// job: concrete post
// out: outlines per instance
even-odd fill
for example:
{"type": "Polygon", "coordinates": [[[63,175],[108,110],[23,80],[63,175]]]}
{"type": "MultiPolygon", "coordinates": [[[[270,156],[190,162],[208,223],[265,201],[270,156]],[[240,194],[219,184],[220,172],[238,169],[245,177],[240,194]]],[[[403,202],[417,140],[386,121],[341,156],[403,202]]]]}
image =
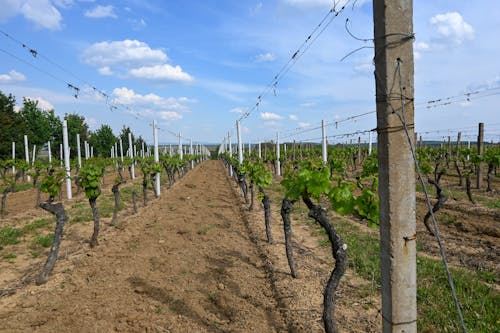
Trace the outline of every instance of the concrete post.
{"type": "MultiPolygon", "coordinates": [[[[189,153],[191,156],[192,158],[193,153],[193,149],[192,138],[190,138],[190,144],[189,153]]],[[[191,159],[191,169],[194,169],[194,161],[195,160],[191,159]]]]}
{"type": "MultiPolygon", "coordinates": [[[[25,155],[25,159],[28,166],[29,166],[29,152],[28,139],[27,135],[24,135],[24,139],[25,155]]],[[[28,182],[32,181],[31,180],[31,178],[28,174],[27,179],[28,182]]]]}
{"type": "MultiPolygon", "coordinates": [[[[13,163],[14,164],[15,160],[15,142],[12,142],[12,159],[13,163]]],[[[14,176],[16,172],[15,167],[14,165],[13,165],[12,168],[12,173],[14,176]]]]}
{"type": "Polygon", "coordinates": [[[68,133],[67,120],[63,120],[63,137],[64,157],[64,161],[66,173],[66,186],[67,198],[68,200],[72,199],[72,193],[71,182],[70,175],[71,177],[70,168],[70,157],[69,148],[68,133]]]}
{"type": "Polygon", "coordinates": [[[183,149],[182,144],[181,135],[179,132],[178,137],[179,142],[178,151],[181,161],[183,158],[183,149]]]}
{"type": "Polygon", "coordinates": [[[52,160],[51,145],[50,141],[47,142],[48,148],[48,155],[49,165],[52,166],[52,160]]]}
{"type": "Polygon", "coordinates": [[[238,119],[236,122],[237,131],[238,143],[238,159],[240,166],[243,162],[243,149],[241,137],[240,123],[238,119]]]}
{"type": "Polygon", "coordinates": [[[413,39],[404,35],[412,36],[413,30],[413,0],[373,0],[373,8],[375,47],[375,74],[378,141],[377,139],[379,170],[380,225],[382,308],[383,332],[395,332],[415,333],[417,328],[416,285],[416,254],[415,177],[414,162],[410,148],[410,144],[413,140],[414,108],[413,104],[414,86],[413,39]],[[401,118],[403,117],[409,132],[407,137],[401,118]]]}
{"type": "MultiPolygon", "coordinates": [[[[153,120],[153,128],[154,148],[154,159],[157,164],[159,162],[159,158],[158,137],[158,129],[157,125],[156,120],[153,120]]],[[[156,173],[155,178],[155,187],[156,197],[160,196],[160,173],[156,173]]],[[[144,152],[144,146],[143,147],[142,151],[144,152]]],[[[144,141],[143,144],[144,145],[144,141]]]]}
{"type": "Polygon", "coordinates": [[[130,165],[131,171],[131,178],[134,179],[135,179],[135,172],[134,159],[133,144],[132,140],[132,136],[131,132],[128,133],[129,149],[129,156],[132,160],[131,167],[130,165]]]}
{"type": "Polygon", "coordinates": [[[78,134],[76,135],[77,147],[77,153],[78,165],[80,169],[82,166],[81,155],[80,138],[80,134],[78,134]]]}
{"type": "MultiPolygon", "coordinates": [[[[233,150],[232,152],[232,145],[230,132],[228,132],[229,151],[229,155],[232,159],[233,150]]],[[[229,167],[230,178],[231,177],[233,176],[233,168],[231,164],[229,167]]]]}
{"type": "MultiPolygon", "coordinates": [[[[478,133],[477,146],[478,156],[482,156],[484,152],[484,123],[479,123],[478,133]]],[[[482,180],[481,163],[479,163],[479,164],[476,168],[476,177],[477,175],[476,182],[476,188],[479,189],[482,187],[482,180]]]]}
{"type": "Polygon", "coordinates": [[[371,155],[372,153],[372,133],[370,130],[369,135],[369,140],[368,155],[371,155]]]}
{"type": "Polygon", "coordinates": [[[119,141],[120,150],[120,154],[121,162],[125,161],[124,160],[123,151],[123,143],[121,137],[119,141]]]}
{"type": "Polygon", "coordinates": [[[276,158],[277,168],[276,166],[277,171],[277,175],[280,176],[281,176],[281,170],[280,153],[280,145],[279,136],[279,132],[277,132],[276,150],[276,158]]]}
{"type": "Polygon", "coordinates": [[[261,159],[262,157],[261,143],[259,140],[258,145],[258,158],[261,159]]]}

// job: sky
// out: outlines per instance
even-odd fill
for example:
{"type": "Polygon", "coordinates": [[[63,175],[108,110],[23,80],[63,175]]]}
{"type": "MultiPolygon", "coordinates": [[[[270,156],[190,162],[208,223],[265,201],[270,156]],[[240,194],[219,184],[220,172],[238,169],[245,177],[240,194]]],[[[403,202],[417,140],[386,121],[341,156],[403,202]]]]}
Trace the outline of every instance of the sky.
{"type": "MultiPolygon", "coordinates": [[[[77,113],[85,117],[92,130],[108,123],[117,135],[124,125],[151,144],[153,140],[152,121],[159,122],[159,143],[176,142],[175,134],[180,132],[184,142],[220,143],[229,132],[234,143],[236,134],[235,121],[241,118],[242,140],[246,143],[275,139],[278,130],[283,141],[319,141],[321,120],[327,123],[326,130],[330,143],[368,140],[368,131],[376,127],[373,53],[373,21],[371,0],[351,0],[342,11],[342,2],[334,6],[339,15],[328,14],[335,3],[331,0],[116,0],[0,0],[0,89],[4,94],[12,93],[21,105],[23,97],[39,100],[39,107],[55,110],[55,114],[77,113]]],[[[437,0],[433,1],[414,1],[415,129],[426,140],[441,140],[460,131],[464,141],[476,139],[478,122],[485,123],[485,140],[500,141],[500,121],[498,105],[500,101],[500,48],[497,35],[500,30],[500,5],[497,0],[469,1],[437,0]]]]}

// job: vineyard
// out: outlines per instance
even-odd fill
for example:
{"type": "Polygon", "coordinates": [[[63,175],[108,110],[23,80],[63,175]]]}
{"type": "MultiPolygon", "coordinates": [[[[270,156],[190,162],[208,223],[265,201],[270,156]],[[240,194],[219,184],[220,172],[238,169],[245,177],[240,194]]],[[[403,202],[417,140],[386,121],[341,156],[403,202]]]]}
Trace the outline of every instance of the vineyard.
{"type": "MultiPolygon", "coordinates": [[[[201,156],[178,158],[165,155],[157,165],[153,160],[137,158],[136,178],[132,179],[125,159],[123,167],[119,159],[89,159],[81,169],[74,170],[73,200],[64,200],[64,172],[41,161],[37,169],[26,171],[36,184],[23,182],[20,176],[15,190],[5,195],[1,235],[2,318],[7,332],[28,330],[38,327],[43,331],[53,331],[62,326],[77,330],[91,329],[101,331],[121,330],[222,331],[245,331],[250,327],[259,331],[322,331],[323,302],[322,291],[333,268],[341,270],[332,297],[336,309],[330,308],[341,330],[357,332],[379,331],[381,326],[379,289],[380,284],[378,231],[377,158],[362,147],[329,148],[328,164],[321,163],[321,148],[313,146],[290,146],[289,154],[280,157],[283,176],[276,176],[277,159],[270,147],[260,159],[256,152],[246,154],[243,165],[226,153],[217,161],[203,161],[201,156]],[[37,202],[49,203],[62,202],[67,222],[62,224],[52,215],[37,208],[37,202]],[[46,271],[46,257],[53,254],[53,242],[60,246],[54,271],[46,271]],[[160,196],[156,196],[151,176],[161,172],[162,187],[167,188],[160,196]],[[343,263],[336,248],[333,264],[329,238],[345,250],[343,263]],[[89,327],[88,318],[99,319],[89,327]],[[110,305],[105,310],[100,307],[103,302],[110,305]],[[197,165],[191,170],[191,160],[197,165]]],[[[485,151],[485,162],[485,189],[467,189],[467,171],[480,161],[472,149],[423,147],[418,150],[423,174],[428,178],[428,189],[442,205],[435,211],[467,325],[472,331],[491,332],[497,328],[499,237],[498,178],[495,174],[499,156],[499,148],[492,146],[485,151]],[[466,178],[460,180],[457,170],[466,178]]],[[[424,223],[427,215],[422,188],[417,186],[417,229],[419,300],[419,327],[424,331],[458,329],[431,225],[424,223]]],[[[4,188],[12,189],[12,163],[3,161],[4,188]]]]}
{"type": "Polygon", "coordinates": [[[500,137],[493,97],[500,95],[494,40],[498,25],[495,3],[489,12],[467,2],[419,2],[414,5],[412,0],[254,1],[189,1],[184,3],[153,1],[110,1],[106,6],[93,1],[8,1],[0,18],[0,273],[0,332],[427,332],[500,332],[500,137]]]}

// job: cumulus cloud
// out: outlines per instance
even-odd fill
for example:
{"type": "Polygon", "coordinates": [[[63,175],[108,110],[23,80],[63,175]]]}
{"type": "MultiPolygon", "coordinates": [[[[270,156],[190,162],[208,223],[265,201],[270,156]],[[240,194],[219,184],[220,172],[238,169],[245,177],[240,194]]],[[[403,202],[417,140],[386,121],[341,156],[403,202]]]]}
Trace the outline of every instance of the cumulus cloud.
{"type": "Polygon", "coordinates": [[[267,53],[260,54],[255,57],[255,61],[258,62],[271,62],[275,60],[276,59],[276,55],[272,53],[269,52],[267,53]]]}
{"type": "Polygon", "coordinates": [[[189,82],[194,79],[191,75],[183,71],[180,65],[174,66],[166,63],[169,59],[166,53],[160,49],[153,49],[146,43],[136,40],[129,40],[127,39],[122,41],[100,42],[94,44],[85,49],[82,54],[82,60],[87,64],[99,67],[99,73],[103,75],[115,75],[121,78],[134,78],[157,81],[166,81],[189,82]]]}
{"type": "Polygon", "coordinates": [[[25,75],[14,70],[12,70],[7,74],[0,74],[0,83],[9,83],[25,81],[26,79],[25,75]]]}
{"type": "Polygon", "coordinates": [[[184,104],[189,103],[194,103],[194,100],[184,97],[177,98],[171,97],[166,98],[152,93],[143,95],[135,92],[135,90],[124,87],[116,88],[113,91],[114,102],[140,109],[143,111],[150,110],[160,110],[160,112],[177,112],[175,111],[189,112],[189,108],[184,104]]]}
{"type": "Polygon", "coordinates": [[[164,65],[147,66],[131,69],[129,73],[132,77],[144,79],[167,81],[192,81],[193,79],[188,73],[184,72],[180,66],[172,66],[168,64],[162,64],[164,65]]]}
{"type": "Polygon", "coordinates": [[[277,114],[269,112],[261,112],[260,115],[261,119],[268,120],[278,120],[283,119],[283,117],[277,114]]]}
{"type": "Polygon", "coordinates": [[[430,46],[428,43],[424,42],[416,42],[414,45],[414,58],[416,59],[420,59],[421,57],[422,52],[424,52],[430,50],[430,46]]]}
{"type": "Polygon", "coordinates": [[[159,112],[158,114],[161,118],[162,119],[166,121],[179,120],[183,118],[182,115],[176,112],[172,111],[162,111],[164,112],[159,112]]]}
{"type": "Polygon", "coordinates": [[[245,113],[245,110],[242,108],[234,108],[232,109],[228,112],[234,113],[241,114],[245,113]]]}
{"type": "Polygon", "coordinates": [[[37,101],[39,103],[37,104],[40,109],[47,111],[54,110],[54,106],[48,101],[41,97],[33,97],[25,96],[25,98],[33,101],[37,101]]]}
{"type": "Polygon", "coordinates": [[[132,66],[133,65],[154,65],[159,64],[168,60],[167,55],[162,50],[150,48],[148,44],[137,40],[129,40],[127,39],[122,41],[101,42],[96,43],[85,49],[82,55],[83,61],[88,64],[101,67],[107,66],[120,65],[132,66]]]}
{"type": "Polygon", "coordinates": [[[99,68],[98,71],[101,75],[107,75],[105,76],[113,75],[113,73],[110,68],[109,66],[106,66],[99,68]]]}
{"type": "Polygon", "coordinates": [[[298,121],[296,120],[298,120],[298,116],[296,115],[290,114],[292,115],[289,115],[290,120],[298,121]]]}
{"type": "Polygon", "coordinates": [[[430,20],[431,25],[435,27],[440,40],[444,42],[452,43],[458,45],[462,44],[465,40],[472,40],[474,37],[474,30],[472,26],[464,20],[460,13],[454,12],[447,12],[449,13],[440,14],[433,16],[430,20]]]}
{"type": "MultiPolygon", "coordinates": [[[[62,15],[52,4],[50,0],[30,0],[22,2],[17,2],[18,6],[14,12],[16,14],[22,14],[28,21],[32,21],[38,28],[42,28],[50,30],[60,30],[61,28],[62,15]]],[[[14,3],[17,1],[8,1],[14,3]]]]}
{"type": "Polygon", "coordinates": [[[110,5],[106,6],[97,5],[97,6],[90,10],[87,10],[84,15],[87,17],[92,18],[104,18],[108,17],[113,18],[117,18],[117,16],[114,11],[114,7],[110,5]]]}

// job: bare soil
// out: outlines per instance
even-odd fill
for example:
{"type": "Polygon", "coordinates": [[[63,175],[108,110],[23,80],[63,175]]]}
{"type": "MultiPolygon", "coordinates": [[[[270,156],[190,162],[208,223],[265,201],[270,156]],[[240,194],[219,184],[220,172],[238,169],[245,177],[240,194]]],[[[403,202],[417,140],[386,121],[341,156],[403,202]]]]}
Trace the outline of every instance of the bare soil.
{"type": "MultiPolygon", "coordinates": [[[[293,231],[294,250],[299,276],[296,280],[291,277],[285,255],[282,223],[279,211],[281,198],[273,197],[272,222],[273,244],[266,243],[263,208],[257,202],[253,212],[248,211],[236,185],[228,176],[221,161],[207,161],[197,167],[133,216],[130,206],[122,211],[119,227],[111,227],[108,218],[102,218],[103,226],[97,248],[91,250],[86,242],[92,233],[92,222],[67,223],[58,262],[47,284],[37,287],[33,281],[45,261],[47,250],[37,258],[32,258],[29,239],[7,247],[0,254],[12,252],[18,256],[14,259],[0,259],[0,289],[15,292],[0,298],[0,332],[310,332],[322,332],[322,291],[334,264],[330,249],[319,246],[318,237],[311,237],[312,228],[304,223],[295,223],[293,231]]],[[[449,201],[437,214],[449,259],[453,265],[499,272],[498,211],[479,208],[482,214],[476,214],[477,207],[467,208],[465,203],[449,201]]],[[[337,291],[336,319],[342,332],[377,332],[381,331],[380,298],[369,291],[374,281],[367,281],[348,270],[337,291]]],[[[35,207],[35,190],[9,194],[7,207],[9,214],[3,224],[19,227],[42,217],[52,218],[49,214],[35,207]]],[[[434,238],[426,234],[423,226],[424,204],[419,196],[417,204],[418,238],[426,255],[437,257],[439,253],[434,238]]],[[[88,203],[80,194],[64,205],[70,206],[76,202],[88,203]]],[[[110,190],[114,175],[106,177],[106,191],[110,190]]],[[[351,222],[361,225],[354,217],[351,222]]],[[[364,228],[368,233],[376,230],[364,228]]]]}

